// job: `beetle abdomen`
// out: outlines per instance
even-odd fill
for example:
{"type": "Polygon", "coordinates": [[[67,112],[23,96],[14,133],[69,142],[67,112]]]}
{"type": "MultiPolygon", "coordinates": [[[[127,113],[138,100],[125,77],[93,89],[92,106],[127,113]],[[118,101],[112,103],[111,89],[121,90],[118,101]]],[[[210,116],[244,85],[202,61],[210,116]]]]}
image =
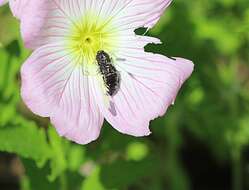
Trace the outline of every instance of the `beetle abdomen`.
{"type": "Polygon", "coordinates": [[[97,56],[96,54],[96,59],[98,63],[99,69],[107,89],[107,94],[111,96],[114,96],[118,91],[120,87],[120,74],[112,63],[110,56],[105,52],[103,51],[98,51],[97,56]]]}

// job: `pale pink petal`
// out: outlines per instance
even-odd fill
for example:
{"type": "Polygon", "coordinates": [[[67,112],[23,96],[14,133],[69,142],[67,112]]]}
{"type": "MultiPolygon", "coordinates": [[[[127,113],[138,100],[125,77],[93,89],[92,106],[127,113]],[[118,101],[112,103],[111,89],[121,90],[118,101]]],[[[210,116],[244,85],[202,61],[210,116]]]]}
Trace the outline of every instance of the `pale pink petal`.
{"type": "Polygon", "coordinates": [[[166,8],[169,6],[172,0],[124,0],[118,0],[123,2],[121,6],[117,7],[119,8],[117,12],[114,16],[114,23],[116,29],[123,31],[121,30],[126,30],[128,29],[133,30],[140,27],[152,28],[158,21],[166,8]]]}
{"type": "Polygon", "coordinates": [[[1,6],[7,3],[9,1],[7,0],[0,0],[0,6],[1,6]]]}
{"type": "Polygon", "coordinates": [[[14,16],[15,16],[20,20],[21,24],[21,33],[26,47],[30,49],[34,49],[46,44],[52,41],[48,40],[52,37],[57,38],[61,33],[65,34],[65,30],[68,30],[68,27],[72,24],[69,17],[65,11],[65,8],[70,8],[66,6],[71,1],[53,0],[10,0],[10,7],[12,11],[14,16]]]}
{"type": "Polygon", "coordinates": [[[113,24],[113,27],[118,30],[130,29],[133,30],[139,27],[145,27],[152,28],[157,22],[160,18],[164,11],[170,4],[172,0],[115,0],[109,1],[97,0],[89,1],[79,0],[82,4],[87,1],[89,5],[84,9],[91,9],[99,13],[99,17],[106,19],[107,24],[110,20],[113,24]]]}
{"type": "MultiPolygon", "coordinates": [[[[113,1],[107,1],[97,0],[93,1],[79,0],[40,0],[38,1],[29,1],[29,6],[25,7],[26,14],[19,14],[24,11],[18,11],[17,15],[19,19],[21,16],[21,30],[22,34],[26,47],[32,49],[60,40],[66,36],[71,32],[72,26],[77,25],[77,21],[83,18],[84,14],[90,11],[95,13],[98,17],[91,18],[96,20],[92,20],[92,22],[98,22],[98,19],[106,20],[109,18],[113,8],[115,10],[116,4],[122,4],[122,1],[117,0],[113,1]]],[[[14,2],[13,10],[16,10],[14,2]]],[[[18,5],[17,8],[23,10],[18,5]]]]}
{"type": "Polygon", "coordinates": [[[146,27],[151,28],[159,19],[164,10],[169,6],[171,0],[113,0],[111,1],[95,0],[88,1],[84,0],[41,0],[37,1],[31,0],[10,0],[10,5],[15,16],[21,20],[21,31],[26,47],[33,49],[51,42],[51,37],[53,42],[54,36],[58,37],[57,33],[63,35],[68,33],[68,28],[74,24],[88,11],[96,12],[97,17],[91,19],[98,19],[92,22],[99,22],[99,20],[106,20],[106,23],[112,22],[111,25],[106,24],[106,30],[111,31],[121,31],[132,34],[135,29],[139,27],[146,27]]]}
{"type": "Polygon", "coordinates": [[[138,37],[137,41],[141,43],[135,43],[127,42],[127,45],[119,52],[118,59],[115,63],[121,74],[121,85],[119,91],[111,100],[110,107],[103,104],[104,100],[100,93],[98,97],[101,109],[105,117],[110,124],[120,132],[136,136],[150,135],[149,122],[159,116],[163,116],[170,105],[174,103],[177,94],[184,81],[189,77],[193,70],[193,63],[188,60],[180,58],[170,59],[164,56],[156,54],[144,52],[143,48],[139,47],[142,43],[142,42],[151,41],[155,42],[156,40],[152,38],[142,37],[138,37]]]}
{"type": "Polygon", "coordinates": [[[32,0],[9,0],[9,4],[12,12],[14,16],[18,18],[19,19],[21,19],[22,15],[25,14],[30,14],[25,10],[29,9],[29,6],[33,4],[31,3],[35,1],[32,0]]]}
{"type": "Polygon", "coordinates": [[[36,50],[24,64],[21,70],[22,83],[21,94],[24,101],[31,111],[43,117],[50,117],[52,122],[55,126],[59,134],[81,144],[86,144],[96,139],[99,135],[103,120],[103,116],[101,115],[90,83],[91,77],[84,74],[82,66],[74,64],[78,61],[78,57],[72,57],[71,52],[64,50],[61,43],[44,46],[36,50]]]}
{"type": "MultiPolygon", "coordinates": [[[[9,0],[9,2],[10,8],[14,16],[20,20],[21,24],[21,34],[24,41],[26,47],[32,49],[39,46],[35,46],[34,44],[37,44],[36,39],[37,36],[40,35],[40,31],[43,26],[43,25],[46,20],[44,19],[46,16],[49,10],[49,8],[51,4],[50,0],[20,0],[9,0]]],[[[8,1],[4,1],[2,2],[6,2],[8,1]]]]}
{"type": "Polygon", "coordinates": [[[180,58],[170,59],[164,56],[144,52],[144,46],[149,43],[160,43],[159,39],[135,35],[134,30],[139,27],[146,27],[151,28],[158,20],[166,7],[170,4],[171,0],[112,0],[108,1],[96,0],[89,1],[83,0],[42,0],[38,3],[34,3],[24,10],[16,11],[16,15],[21,19],[22,27],[22,32],[26,45],[31,48],[38,48],[27,61],[22,68],[22,96],[26,104],[34,113],[46,117],[50,117],[59,134],[79,143],[84,144],[94,140],[98,137],[103,120],[102,113],[110,124],[120,132],[136,136],[150,135],[149,124],[150,120],[163,115],[167,109],[175,100],[178,91],[185,80],[189,77],[193,70],[193,62],[180,58]],[[104,31],[111,35],[117,32],[119,36],[112,36],[116,40],[113,46],[114,52],[109,52],[115,61],[114,63],[121,75],[121,85],[117,94],[107,103],[102,84],[100,84],[98,76],[86,76],[81,64],[73,64],[79,61],[77,56],[72,57],[72,53],[65,49],[70,42],[72,32],[72,28],[80,25],[85,13],[94,11],[95,16],[91,17],[91,22],[97,25],[100,21],[104,31]]]}
{"type": "Polygon", "coordinates": [[[100,4],[100,1],[98,0],[98,2],[82,0],[46,0],[32,1],[28,0],[28,5],[23,8],[22,4],[18,6],[16,5],[17,3],[13,0],[12,10],[15,14],[21,21],[21,31],[25,44],[25,46],[31,49],[34,49],[38,47],[64,39],[68,34],[71,30],[73,26],[77,25],[77,21],[83,18],[83,15],[92,8],[94,12],[99,13],[97,12],[101,10],[95,9],[96,5],[100,4]],[[21,14],[24,12],[25,9],[25,14],[21,14]]]}

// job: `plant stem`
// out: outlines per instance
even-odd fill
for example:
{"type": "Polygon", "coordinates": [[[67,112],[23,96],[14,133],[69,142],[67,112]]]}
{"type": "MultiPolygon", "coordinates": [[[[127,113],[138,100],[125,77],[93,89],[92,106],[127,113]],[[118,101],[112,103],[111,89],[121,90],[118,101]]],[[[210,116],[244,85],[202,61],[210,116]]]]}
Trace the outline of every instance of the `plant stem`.
{"type": "Polygon", "coordinates": [[[65,173],[62,173],[60,177],[59,178],[60,182],[61,190],[67,190],[67,181],[65,173]]]}

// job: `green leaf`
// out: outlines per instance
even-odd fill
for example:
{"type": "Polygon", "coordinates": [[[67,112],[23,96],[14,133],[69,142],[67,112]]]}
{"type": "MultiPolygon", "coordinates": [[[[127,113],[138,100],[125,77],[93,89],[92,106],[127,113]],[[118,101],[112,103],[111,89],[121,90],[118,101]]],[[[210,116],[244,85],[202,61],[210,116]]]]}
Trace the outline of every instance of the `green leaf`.
{"type": "Polygon", "coordinates": [[[32,122],[27,121],[22,118],[18,117],[14,119],[17,121],[15,123],[10,123],[8,126],[0,128],[0,150],[2,151],[6,151],[8,152],[17,154],[25,158],[29,158],[35,160],[39,166],[43,166],[46,161],[48,160],[50,153],[49,147],[46,141],[46,136],[44,130],[42,129],[37,128],[37,126],[32,122]]]}
{"type": "Polygon", "coordinates": [[[77,172],[82,164],[84,163],[85,159],[85,150],[83,146],[79,145],[72,145],[67,152],[68,158],[68,162],[67,160],[68,165],[68,169],[73,172],[77,172]]]}
{"type": "Polygon", "coordinates": [[[133,160],[138,161],[143,159],[147,156],[148,152],[149,151],[147,146],[146,145],[146,144],[139,142],[132,142],[134,143],[130,143],[127,148],[127,157],[129,160],[133,160]]]}
{"type": "MultiPolygon", "coordinates": [[[[103,185],[100,180],[100,168],[98,165],[94,170],[89,177],[86,178],[82,184],[81,190],[105,190],[104,186],[103,185]]],[[[110,190],[109,188],[108,190],[110,190]]]]}
{"type": "Polygon", "coordinates": [[[4,9],[0,9],[0,24],[1,28],[0,33],[0,43],[4,44],[4,45],[9,43],[10,42],[14,39],[16,39],[19,34],[20,29],[19,28],[19,21],[15,18],[12,16],[10,11],[6,12],[5,13],[4,9]]]}
{"type": "Polygon", "coordinates": [[[25,177],[20,180],[22,180],[21,183],[22,190],[58,190],[56,189],[62,190],[61,185],[59,180],[56,180],[52,182],[49,181],[46,176],[49,171],[49,167],[47,163],[43,168],[37,168],[35,162],[29,159],[22,159],[22,162],[25,168],[25,177]]]}
{"type": "Polygon", "coordinates": [[[154,173],[157,168],[157,162],[155,162],[155,160],[148,159],[144,159],[146,160],[138,161],[121,161],[123,160],[112,162],[114,163],[104,165],[101,167],[100,178],[102,183],[108,190],[111,189],[121,189],[135,183],[143,178],[150,176],[153,176],[154,173]]]}
{"type": "Polygon", "coordinates": [[[52,126],[50,126],[48,130],[48,134],[50,142],[51,149],[50,162],[51,169],[51,173],[48,177],[48,178],[50,181],[54,181],[57,177],[63,174],[67,167],[67,165],[65,156],[65,152],[64,147],[68,145],[66,143],[62,137],[60,137],[52,126]]]}

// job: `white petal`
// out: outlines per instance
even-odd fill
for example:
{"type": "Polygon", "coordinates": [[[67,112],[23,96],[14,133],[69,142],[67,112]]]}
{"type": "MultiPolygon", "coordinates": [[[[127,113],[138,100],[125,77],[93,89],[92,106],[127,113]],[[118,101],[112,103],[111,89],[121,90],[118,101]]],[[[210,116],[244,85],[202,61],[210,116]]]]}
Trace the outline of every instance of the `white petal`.
{"type": "MultiPolygon", "coordinates": [[[[189,77],[193,70],[193,62],[181,58],[171,59],[164,56],[145,52],[141,46],[142,42],[150,40],[155,41],[153,38],[139,37],[140,43],[132,42],[134,43],[127,42],[126,46],[120,51],[118,56],[120,60],[115,62],[116,66],[119,70],[121,75],[121,85],[119,91],[111,100],[111,107],[106,107],[103,103],[100,106],[105,117],[109,123],[120,132],[136,136],[150,135],[149,126],[149,121],[159,116],[164,115],[167,109],[175,100],[177,94],[184,81],[189,77]]],[[[103,97],[102,100],[100,93],[98,102],[103,102],[103,97]]]]}
{"type": "Polygon", "coordinates": [[[70,53],[62,48],[62,44],[52,44],[50,45],[44,46],[36,50],[24,64],[21,71],[22,81],[22,97],[24,101],[31,110],[38,115],[51,118],[51,121],[55,126],[60,135],[67,137],[67,138],[79,143],[84,144],[88,143],[96,139],[99,135],[103,122],[103,118],[97,105],[90,81],[91,76],[86,76],[83,72],[83,66],[77,65],[77,57],[72,57],[70,53]]]}

